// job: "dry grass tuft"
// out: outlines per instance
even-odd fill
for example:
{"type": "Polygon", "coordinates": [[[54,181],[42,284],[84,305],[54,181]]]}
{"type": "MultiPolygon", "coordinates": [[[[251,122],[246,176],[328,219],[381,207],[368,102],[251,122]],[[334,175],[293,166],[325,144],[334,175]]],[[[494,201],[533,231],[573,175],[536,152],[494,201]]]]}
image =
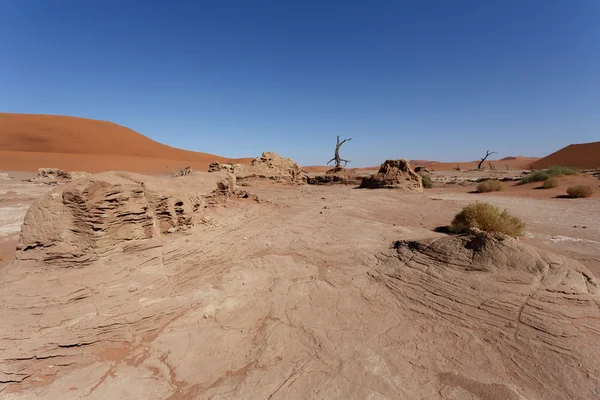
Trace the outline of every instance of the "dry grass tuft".
{"type": "Polygon", "coordinates": [[[552,177],[546,180],[545,180],[542,187],[545,189],[555,188],[559,186],[559,183],[557,178],[556,177],[552,177]]]}
{"type": "Polygon", "coordinates": [[[498,208],[488,203],[478,202],[467,206],[459,213],[454,218],[449,229],[456,233],[464,233],[469,232],[473,229],[477,229],[488,232],[497,232],[516,237],[520,236],[524,233],[525,224],[517,217],[510,215],[506,210],[502,211],[498,208]]]}
{"type": "Polygon", "coordinates": [[[422,183],[424,188],[429,189],[433,188],[433,182],[430,175],[426,173],[417,173],[421,176],[422,180],[422,183]]]}
{"type": "Polygon", "coordinates": [[[593,193],[593,191],[591,187],[586,185],[576,185],[567,188],[567,193],[569,197],[574,198],[583,198],[590,197],[593,193]]]}
{"type": "Polygon", "coordinates": [[[495,180],[490,180],[479,183],[477,186],[477,192],[482,193],[498,191],[500,191],[504,190],[504,185],[501,181],[495,180]]]}

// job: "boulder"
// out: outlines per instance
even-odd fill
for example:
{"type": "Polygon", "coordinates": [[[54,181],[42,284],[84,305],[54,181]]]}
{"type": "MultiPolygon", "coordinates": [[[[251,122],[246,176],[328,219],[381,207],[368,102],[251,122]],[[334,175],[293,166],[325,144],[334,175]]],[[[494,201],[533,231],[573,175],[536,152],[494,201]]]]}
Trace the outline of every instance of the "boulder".
{"type": "Polygon", "coordinates": [[[405,159],[387,160],[381,165],[379,170],[376,174],[363,178],[360,187],[373,189],[380,188],[389,188],[407,190],[405,191],[423,192],[422,178],[411,169],[409,161],[405,159]]]}

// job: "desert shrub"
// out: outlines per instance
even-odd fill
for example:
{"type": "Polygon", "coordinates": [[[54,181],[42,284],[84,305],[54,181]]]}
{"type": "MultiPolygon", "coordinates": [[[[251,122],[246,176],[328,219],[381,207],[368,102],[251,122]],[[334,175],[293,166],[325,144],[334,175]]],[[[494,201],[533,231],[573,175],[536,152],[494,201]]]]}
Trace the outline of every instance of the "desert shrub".
{"type": "Polygon", "coordinates": [[[559,186],[559,183],[557,178],[555,177],[551,177],[544,181],[543,186],[541,186],[545,189],[555,188],[559,186]]]}
{"type": "Polygon", "coordinates": [[[551,176],[549,172],[545,170],[541,170],[543,171],[537,171],[530,175],[528,175],[524,177],[520,180],[520,184],[524,184],[534,182],[539,182],[544,181],[550,178],[551,176]]]}
{"type": "Polygon", "coordinates": [[[498,191],[502,191],[504,189],[504,185],[501,181],[495,180],[490,180],[479,183],[477,186],[477,192],[482,193],[498,191]]]}
{"type": "Polygon", "coordinates": [[[580,171],[576,169],[568,167],[555,165],[551,165],[547,170],[551,176],[568,175],[577,175],[581,172],[580,171]]]}
{"type": "Polygon", "coordinates": [[[467,206],[455,216],[451,224],[450,229],[452,232],[459,233],[469,232],[473,228],[488,232],[498,232],[517,237],[522,235],[524,231],[525,225],[519,218],[509,214],[506,210],[502,211],[498,208],[488,203],[478,202],[467,206]]]}
{"type": "Polygon", "coordinates": [[[524,184],[534,182],[541,182],[553,177],[568,175],[575,175],[580,174],[578,170],[573,168],[561,166],[553,165],[547,169],[534,172],[534,173],[524,177],[520,180],[520,184],[524,184]]]}
{"type": "Polygon", "coordinates": [[[433,188],[433,182],[430,175],[425,173],[421,174],[422,182],[424,188],[429,189],[433,188]]]}
{"type": "Polygon", "coordinates": [[[569,197],[574,198],[581,198],[590,197],[593,193],[592,189],[590,186],[584,185],[576,185],[567,188],[567,193],[569,197]]]}

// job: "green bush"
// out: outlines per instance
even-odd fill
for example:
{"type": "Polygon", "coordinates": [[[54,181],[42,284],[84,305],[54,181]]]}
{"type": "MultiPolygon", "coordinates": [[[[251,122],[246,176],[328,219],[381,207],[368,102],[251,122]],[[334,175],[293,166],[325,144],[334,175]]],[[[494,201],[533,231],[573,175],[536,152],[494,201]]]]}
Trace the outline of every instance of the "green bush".
{"type": "Polygon", "coordinates": [[[552,165],[548,169],[537,171],[529,175],[524,177],[520,180],[520,184],[524,184],[534,182],[541,182],[553,177],[567,175],[576,175],[580,173],[577,169],[561,166],[552,165]]]}
{"type": "Polygon", "coordinates": [[[497,191],[501,191],[504,190],[504,185],[501,181],[495,180],[490,180],[479,183],[477,186],[477,192],[482,193],[497,191]]]}
{"type": "Polygon", "coordinates": [[[459,213],[454,218],[449,229],[453,232],[458,233],[470,232],[474,228],[488,232],[497,232],[506,234],[515,237],[520,236],[524,233],[525,224],[517,217],[510,215],[506,210],[502,211],[498,208],[488,203],[478,202],[467,206],[459,213]]]}
{"type": "Polygon", "coordinates": [[[563,166],[553,165],[554,166],[550,166],[547,170],[550,174],[551,176],[568,175],[577,175],[581,172],[579,170],[572,168],[563,166]]]}
{"type": "Polygon", "coordinates": [[[543,189],[547,189],[554,188],[558,187],[559,185],[558,179],[555,177],[551,177],[544,181],[543,185],[543,189]]]}
{"type": "Polygon", "coordinates": [[[422,182],[424,188],[429,189],[433,188],[433,182],[430,175],[428,174],[421,174],[422,182]]]}
{"type": "Polygon", "coordinates": [[[567,188],[567,193],[569,197],[574,198],[583,198],[590,197],[593,193],[593,191],[591,187],[586,185],[576,185],[567,188]]]}
{"type": "Polygon", "coordinates": [[[524,177],[520,180],[520,184],[525,184],[533,182],[539,182],[544,181],[550,178],[551,176],[549,172],[545,170],[541,170],[543,171],[538,171],[524,177]]]}

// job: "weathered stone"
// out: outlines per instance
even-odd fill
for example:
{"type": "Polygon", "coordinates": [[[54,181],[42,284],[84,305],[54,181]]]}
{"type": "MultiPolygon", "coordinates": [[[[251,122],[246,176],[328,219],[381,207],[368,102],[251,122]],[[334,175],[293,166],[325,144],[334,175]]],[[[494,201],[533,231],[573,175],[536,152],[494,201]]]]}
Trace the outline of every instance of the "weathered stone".
{"type": "Polygon", "coordinates": [[[385,188],[400,189],[408,191],[423,192],[422,178],[411,169],[409,161],[405,159],[387,160],[381,165],[377,174],[362,179],[361,188],[368,188],[372,189],[381,188],[385,188]]]}

